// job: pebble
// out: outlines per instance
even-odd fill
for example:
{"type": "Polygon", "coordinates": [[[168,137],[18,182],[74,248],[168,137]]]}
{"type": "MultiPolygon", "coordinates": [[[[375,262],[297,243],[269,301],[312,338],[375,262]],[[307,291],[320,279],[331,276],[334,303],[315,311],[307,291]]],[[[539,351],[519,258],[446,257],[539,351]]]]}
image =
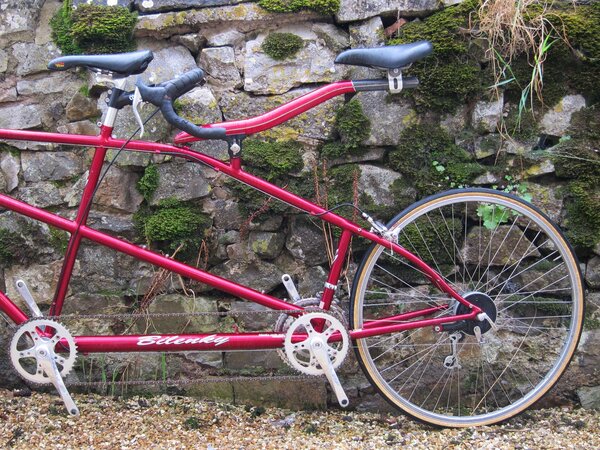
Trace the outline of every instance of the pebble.
{"type": "Polygon", "coordinates": [[[350,412],[343,410],[314,411],[290,410],[215,403],[186,397],[164,395],[152,397],[115,398],[90,394],[75,394],[81,417],[68,416],[58,396],[34,391],[30,397],[19,396],[10,391],[0,389],[0,448],[25,449],[37,448],[56,449],[197,449],[205,450],[272,449],[379,449],[386,448],[421,449],[540,449],[600,449],[600,411],[563,408],[532,410],[503,424],[470,429],[435,429],[399,415],[350,412]]]}

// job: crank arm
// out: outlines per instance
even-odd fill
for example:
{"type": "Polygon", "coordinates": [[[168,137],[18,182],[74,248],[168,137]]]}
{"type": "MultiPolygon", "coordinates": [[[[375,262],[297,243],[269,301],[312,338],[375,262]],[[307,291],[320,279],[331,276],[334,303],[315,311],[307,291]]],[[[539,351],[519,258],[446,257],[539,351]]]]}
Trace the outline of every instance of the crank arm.
{"type": "Polygon", "coordinates": [[[49,349],[48,345],[40,345],[36,351],[37,360],[39,365],[48,377],[58,392],[69,414],[75,416],[79,416],[79,410],[67,389],[65,385],[59,370],[53,357],[54,351],[49,349]]]}
{"type": "Polygon", "coordinates": [[[322,369],[323,369],[328,380],[336,396],[339,403],[342,407],[346,407],[349,405],[349,401],[334,369],[326,350],[327,346],[321,339],[314,339],[311,343],[311,347],[314,355],[322,369]]]}
{"type": "Polygon", "coordinates": [[[22,297],[25,301],[31,312],[34,317],[42,317],[42,314],[39,308],[29,290],[25,282],[20,279],[16,281],[16,287],[18,291],[22,297]]]}

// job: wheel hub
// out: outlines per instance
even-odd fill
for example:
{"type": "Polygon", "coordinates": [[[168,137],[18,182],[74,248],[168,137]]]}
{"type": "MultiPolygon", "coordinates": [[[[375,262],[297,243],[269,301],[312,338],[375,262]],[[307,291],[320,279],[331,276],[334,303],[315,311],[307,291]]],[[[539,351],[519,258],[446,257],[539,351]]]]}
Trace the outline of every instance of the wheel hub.
{"type": "MultiPolygon", "coordinates": [[[[464,295],[464,298],[481,309],[483,313],[487,314],[490,320],[495,323],[497,316],[497,308],[491,297],[486,294],[479,292],[472,292],[464,295]]],[[[476,336],[475,327],[478,327],[482,335],[492,329],[492,325],[486,320],[467,320],[461,330],[465,333],[471,335],[476,336]]],[[[456,315],[468,314],[471,311],[469,307],[459,303],[456,309],[456,315]]]]}

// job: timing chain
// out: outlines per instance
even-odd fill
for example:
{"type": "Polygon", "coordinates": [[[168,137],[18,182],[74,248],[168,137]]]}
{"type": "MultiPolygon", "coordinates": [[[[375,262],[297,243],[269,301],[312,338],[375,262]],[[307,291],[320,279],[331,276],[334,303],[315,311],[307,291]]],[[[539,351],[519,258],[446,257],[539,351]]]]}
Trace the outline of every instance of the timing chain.
{"type": "MultiPolygon", "coordinates": [[[[170,380],[166,379],[150,380],[126,380],[104,381],[75,381],[65,380],[65,386],[72,387],[101,388],[103,389],[126,386],[146,386],[181,387],[200,384],[246,382],[279,381],[309,382],[319,380],[325,380],[325,376],[313,376],[299,375],[245,376],[221,376],[212,378],[202,377],[191,380],[170,380]]],[[[118,314],[69,314],[57,316],[44,316],[43,318],[60,321],[97,319],[120,320],[147,318],[189,317],[200,316],[211,316],[215,315],[221,317],[233,316],[270,315],[292,314],[297,313],[297,309],[291,310],[238,311],[197,312],[189,313],[140,313],[118,314]]],[[[328,312],[318,308],[311,308],[311,312],[319,311],[328,312]]]]}

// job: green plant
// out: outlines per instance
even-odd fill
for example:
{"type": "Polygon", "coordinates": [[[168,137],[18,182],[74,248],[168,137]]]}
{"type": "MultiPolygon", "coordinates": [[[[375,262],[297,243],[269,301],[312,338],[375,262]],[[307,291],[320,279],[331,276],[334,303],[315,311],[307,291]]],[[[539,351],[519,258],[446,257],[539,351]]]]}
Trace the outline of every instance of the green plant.
{"type": "Polygon", "coordinates": [[[259,0],[258,5],[269,11],[283,13],[296,12],[302,9],[309,9],[314,10],[320,13],[329,15],[334,14],[339,10],[340,4],[340,0],[259,0]]]}
{"type": "Polygon", "coordinates": [[[148,207],[139,211],[134,217],[137,227],[147,242],[156,244],[159,249],[172,252],[180,248],[183,252],[195,249],[199,246],[205,231],[211,224],[210,218],[206,215],[196,212],[192,207],[174,199],[165,199],[154,207],[148,207]]]}
{"type": "Polygon", "coordinates": [[[369,119],[364,114],[361,103],[358,99],[354,98],[339,109],[336,115],[336,128],[340,136],[342,144],[347,151],[354,154],[362,154],[366,149],[362,145],[365,140],[369,137],[371,126],[369,119]]]}
{"type": "Polygon", "coordinates": [[[410,22],[399,28],[397,36],[389,41],[390,45],[409,43],[424,40],[431,41],[435,50],[432,56],[415,63],[410,72],[419,78],[421,87],[411,92],[418,110],[452,111],[459,105],[464,104],[465,100],[473,98],[481,92],[486,74],[480,67],[478,55],[471,53],[467,36],[462,30],[468,29],[473,13],[479,6],[479,0],[466,0],[460,4],[435,13],[423,20],[410,22]]]}
{"type": "MultiPolygon", "coordinates": [[[[490,230],[494,230],[500,225],[508,222],[512,218],[520,216],[516,211],[511,209],[509,214],[507,208],[500,205],[481,204],[477,210],[477,216],[481,218],[483,226],[490,230]]],[[[506,174],[505,179],[507,183],[505,187],[501,189],[503,192],[510,193],[517,195],[529,203],[532,199],[532,197],[528,190],[526,184],[520,183],[511,176],[506,174]]]]}
{"type": "Polygon", "coordinates": [[[50,244],[58,251],[64,253],[67,249],[68,244],[69,240],[69,236],[67,232],[54,228],[50,228],[50,244]]]}
{"type": "Polygon", "coordinates": [[[72,1],[68,0],[65,0],[62,5],[57,11],[50,21],[51,30],[51,36],[54,42],[61,50],[65,54],[78,54],[83,52],[74,41],[71,32],[73,22],[71,17],[72,11],[72,1]]]}
{"type": "Polygon", "coordinates": [[[441,129],[423,125],[415,125],[403,131],[400,137],[400,144],[389,155],[389,166],[402,174],[413,183],[420,195],[427,195],[451,187],[468,184],[477,176],[484,172],[484,168],[478,164],[470,153],[455,144],[447,132],[441,129]]]}
{"type": "Polygon", "coordinates": [[[299,170],[303,167],[303,162],[301,154],[301,145],[295,141],[273,142],[269,142],[249,139],[244,142],[244,159],[246,163],[253,167],[255,172],[265,177],[269,180],[273,180],[299,170]]]}
{"type": "Polygon", "coordinates": [[[158,187],[159,181],[159,174],[158,169],[156,165],[148,165],[144,171],[144,175],[140,179],[137,184],[137,189],[142,195],[146,201],[150,201],[152,196],[158,187]]]}
{"type": "Polygon", "coordinates": [[[283,60],[292,57],[303,47],[304,43],[301,37],[292,33],[281,33],[275,32],[269,34],[264,40],[261,45],[262,50],[273,59],[278,60],[283,60]]]}
{"type": "Polygon", "coordinates": [[[114,53],[134,50],[133,30],[137,20],[136,14],[131,12],[126,7],[81,4],[74,10],[70,0],[66,0],[50,21],[53,40],[64,54],[95,53],[114,53]]]}

